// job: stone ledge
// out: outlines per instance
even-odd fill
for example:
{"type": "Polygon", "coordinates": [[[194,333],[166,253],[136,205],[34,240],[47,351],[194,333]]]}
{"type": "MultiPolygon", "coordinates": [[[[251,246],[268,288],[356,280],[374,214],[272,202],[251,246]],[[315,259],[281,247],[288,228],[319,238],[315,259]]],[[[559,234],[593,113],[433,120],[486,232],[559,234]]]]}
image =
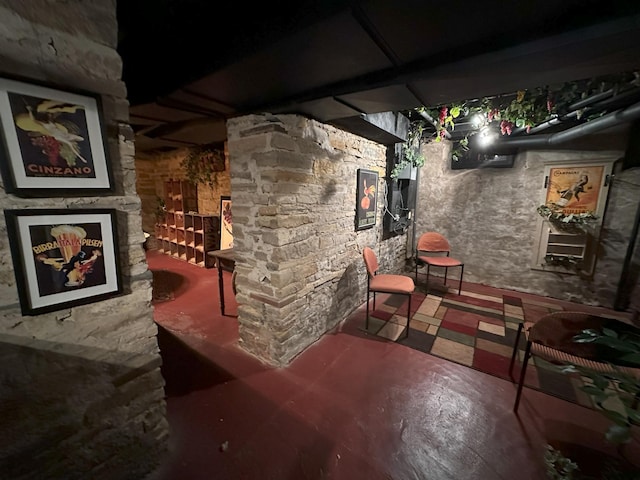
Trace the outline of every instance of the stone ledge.
{"type": "Polygon", "coordinates": [[[277,308],[281,308],[295,301],[297,297],[296,295],[292,295],[282,300],[278,301],[270,297],[268,297],[254,293],[250,293],[249,296],[251,298],[272,306],[277,308]]]}

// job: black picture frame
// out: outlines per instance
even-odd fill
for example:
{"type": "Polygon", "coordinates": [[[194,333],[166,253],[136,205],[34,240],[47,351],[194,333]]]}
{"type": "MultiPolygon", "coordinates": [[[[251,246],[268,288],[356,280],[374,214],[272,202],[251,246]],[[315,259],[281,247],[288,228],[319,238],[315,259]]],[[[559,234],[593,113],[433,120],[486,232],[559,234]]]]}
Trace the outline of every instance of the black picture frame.
{"type": "Polygon", "coordinates": [[[86,92],[61,90],[50,86],[14,79],[0,78],[0,167],[6,192],[22,197],[59,197],[82,196],[113,192],[112,170],[108,157],[106,136],[104,130],[100,96],[86,92]]]}
{"type": "Polygon", "coordinates": [[[119,258],[116,209],[33,209],[29,210],[4,210],[21,308],[23,315],[36,315],[94,302],[122,294],[122,286],[119,258]]]}
{"type": "Polygon", "coordinates": [[[356,231],[372,228],[376,225],[377,215],[377,204],[378,172],[366,169],[358,169],[357,174],[357,188],[355,228],[356,231]]]}

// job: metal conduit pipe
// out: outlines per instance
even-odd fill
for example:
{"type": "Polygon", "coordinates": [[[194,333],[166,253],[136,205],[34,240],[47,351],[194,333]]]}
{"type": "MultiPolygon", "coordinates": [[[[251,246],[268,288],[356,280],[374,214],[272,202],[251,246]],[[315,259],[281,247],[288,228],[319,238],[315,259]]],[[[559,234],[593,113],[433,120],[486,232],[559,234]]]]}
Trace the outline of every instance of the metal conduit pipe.
{"type": "Polygon", "coordinates": [[[561,143],[607,128],[617,125],[621,123],[634,120],[640,117],[640,102],[623,109],[613,112],[573,128],[552,135],[551,144],[561,143]]]}
{"type": "MultiPolygon", "coordinates": [[[[591,96],[578,101],[568,106],[568,113],[564,115],[550,119],[530,129],[528,135],[533,134],[577,116],[580,110],[584,108],[587,111],[601,108],[604,109],[608,105],[617,101],[623,100],[629,97],[638,96],[640,93],[640,88],[635,88],[622,92],[617,92],[617,89],[611,89],[591,96]]],[[[527,129],[520,127],[512,133],[521,133],[527,129]]]]}
{"type": "Polygon", "coordinates": [[[640,102],[628,107],[608,114],[583,124],[558,133],[546,135],[541,135],[530,137],[512,138],[499,141],[484,148],[484,151],[492,150],[501,151],[506,149],[521,148],[533,148],[559,144],[593,133],[597,131],[640,118],[640,102]]]}
{"type": "Polygon", "coordinates": [[[613,88],[606,91],[598,94],[596,94],[578,101],[570,105],[568,108],[569,111],[578,110],[599,101],[604,100],[610,97],[615,93],[613,88]]]}

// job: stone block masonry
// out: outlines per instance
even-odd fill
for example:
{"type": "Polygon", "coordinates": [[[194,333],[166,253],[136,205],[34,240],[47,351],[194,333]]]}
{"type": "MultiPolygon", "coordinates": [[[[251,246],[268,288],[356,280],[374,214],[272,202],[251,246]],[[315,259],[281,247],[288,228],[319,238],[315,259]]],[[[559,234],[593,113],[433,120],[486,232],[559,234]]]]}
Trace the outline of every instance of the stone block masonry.
{"type": "Polygon", "coordinates": [[[234,212],[234,241],[239,260],[236,264],[241,346],[246,350],[272,365],[286,365],[298,354],[347,317],[366,298],[366,274],[362,257],[362,247],[367,246],[374,248],[385,271],[403,271],[406,239],[403,235],[382,241],[383,198],[378,196],[376,227],[355,232],[356,176],[359,167],[378,171],[380,180],[378,191],[382,193],[386,166],[386,147],[327,125],[293,115],[252,115],[228,121],[228,146],[231,169],[231,187],[234,212]]]}
{"type": "Polygon", "coordinates": [[[62,208],[115,208],[118,212],[119,249],[124,294],[119,297],[36,316],[22,317],[4,217],[0,215],[0,406],[0,476],[4,479],[141,479],[154,470],[167,448],[169,432],[164,401],[164,383],[160,371],[160,361],[151,301],[151,274],[148,270],[142,245],[144,240],[140,213],[141,203],[136,191],[133,133],[128,124],[128,107],[125,84],[121,81],[122,63],[116,50],[117,36],[116,2],[96,0],[59,2],[0,0],[0,76],[18,77],[73,90],[93,91],[101,97],[109,160],[112,166],[116,188],[114,194],[91,197],[27,199],[9,195],[0,187],[0,203],[3,209],[62,208]]]}
{"type": "MultiPolygon", "coordinates": [[[[417,234],[431,230],[440,231],[450,239],[452,246],[452,255],[465,261],[464,279],[468,281],[582,303],[613,308],[625,254],[631,238],[635,212],[638,207],[640,168],[621,169],[619,164],[612,184],[600,236],[595,272],[591,277],[531,269],[531,259],[537,237],[538,208],[543,193],[544,163],[551,161],[575,162],[580,161],[596,161],[605,155],[599,150],[534,150],[519,153],[512,168],[488,168],[472,170],[451,170],[449,166],[450,158],[450,142],[429,143],[423,147],[423,153],[428,160],[420,172],[416,223],[417,234]]],[[[639,283],[636,276],[627,290],[637,292],[639,283]]],[[[624,149],[624,142],[619,142],[620,151],[624,149]]],[[[637,300],[632,308],[637,310],[637,300]]]]}

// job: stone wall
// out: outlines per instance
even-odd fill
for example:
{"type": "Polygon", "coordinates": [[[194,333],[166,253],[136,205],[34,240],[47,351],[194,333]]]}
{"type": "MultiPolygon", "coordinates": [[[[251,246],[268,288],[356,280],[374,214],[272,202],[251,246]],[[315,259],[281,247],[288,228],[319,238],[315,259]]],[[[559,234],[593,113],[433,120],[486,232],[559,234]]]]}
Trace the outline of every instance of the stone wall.
{"type": "Polygon", "coordinates": [[[366,274],[362,257],[363,246],[371,246],[378,254],[382,269],[387,272],[402,272],[405,264],[405,235],[382,241],[382,214],[386,152],[386,147],[329,126],[294,115],[253,115],[230,120],[227,125],[234,215],[234,248],[239,258],[236,264],[240,337],[243,348],[270,364],[284,365],[363,303],[366,296],[366,274]],[[377,223],[374,228],[355,232],[356,174],[358,167],[379,171],[377,223]]]}
{"type": "MultiPolygon", "coordinates": [[[[158,199],[164,198],[164,182],[170,179],[186,179],[184,170],[181,166],[181,161],[189,154],[189,149],[182,149],[167,153],[138,155],[135,162],[137,177],[137,190],[142,203],[142,224],[145,231],[153,235],[154,225],[157,221],[156,213],[158,208],[158,199]]],[[[229,157],[225,150],[225,171],[215,172],[211,175],[211,184],[198,184],[198,213],[220,216],[220,197],[231,195],[229,157]]]]}
{"type": "Polygon", "coordinates": [[[609,193],[608,207],[604,219],[595,271],[592,277],[531,270],[532,253],[536,246],[538,214],[535,209],[540,203],[543,174],[545,161],[602,158],[605,153],[593,151],[531,151],[518,154],[513,168],[490,168],[470,170],[450,170],[450,143],[429,143],[423,147],[427,162],[420,172],[416,226],[416,236],[425,231],[436,230],[446,235],[452,243],[453,255],[465,261],[465,280],[478,283],[612,308],[639,196],[637,186],[640,173],[638,169],[618,172],[609,193]]]}
{"type": "Polygon", "coordinates": [[[35,316],[22,316],[4,216],[0,217],[0,406],[0,476],[5,479],[139,479],[155,468],[167,447],[168,429],[158,347],[151,303],[151,276],[145,260],[139,198],[136,194],[133,135],[128,123],[128,106],[125,87],[121,79],[122,62],[116,51],[117,33],[115,1],[96,0],[56,2],[37,0],[26,2],[0,0],[0,76],[16,76],[96,93],[101,96],[109,157],[113,168],[116,190],[113,194],[87,197],[28,199],[6,194],[4,184],[0,190],[0,203],[3,209],[60,208],[114,208],[118,210],[119,249],[124,293],[119,297],[35,316]]]}

